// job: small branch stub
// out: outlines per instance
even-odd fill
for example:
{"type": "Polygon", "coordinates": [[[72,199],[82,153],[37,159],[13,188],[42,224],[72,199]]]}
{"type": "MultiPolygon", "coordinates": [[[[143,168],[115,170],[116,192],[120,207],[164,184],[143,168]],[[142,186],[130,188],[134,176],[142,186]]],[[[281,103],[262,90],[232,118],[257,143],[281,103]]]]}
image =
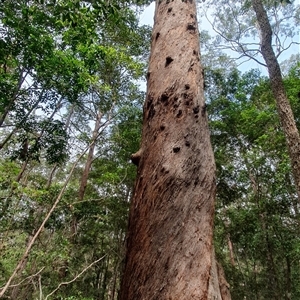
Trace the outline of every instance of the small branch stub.
{"type": "Polygon", "coordinates": [[[135,153],[131,155],[131,160],[134,165],[138,166],[141,158],[142,150],[141,148],[140,150],[135,153]]]}

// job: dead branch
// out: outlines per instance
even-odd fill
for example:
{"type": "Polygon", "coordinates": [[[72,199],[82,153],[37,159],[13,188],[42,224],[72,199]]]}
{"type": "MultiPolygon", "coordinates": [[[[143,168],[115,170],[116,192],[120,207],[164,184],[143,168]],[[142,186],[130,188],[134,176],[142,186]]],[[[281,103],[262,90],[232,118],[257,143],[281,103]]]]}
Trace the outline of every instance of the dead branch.
{"type": "Polygon", "coordinates": [[[36,276],[40,274],[44,269],[46,267],[44,267],[36,273],[25,278],[23,280],[16,284],[10,285],[9,288],[11,288],[16,287],[20,285],[24,282],[31,279],[36,276]]]}
{"type": "Polygon", "coordinates": [[[45,300],[46,300],[58,290],[59,290],[61,286],[67,285],[75,281],[85,272],[95,264],[102,260],[102,259],[107,256],[105,255],[103,256],[97,260],[93,262],[85,268],[71,280],[69,281],[63,282],[58,285],[57,288],[56,288],[50,293],[45,297],[45,300]]]}
{"type": "Polygon", "coordinates": [[[21,268],[24,262],[27,258],[28,257],[32,247],[34,244],[36,240],[44,228],[45,225],[48,220],[56,208],[64,193],[71,178],[76,167],[80,160],[88,150],[91,146],[92,142],[82,153],[78,158],[73,165],[71,170],[59,194],[47,215],[46,216],[39,228],[26,248],[22,257],[17,265],[14,270],[12,274],[0,292],[0,300],[10,286],[11,282],[21,268]]]}

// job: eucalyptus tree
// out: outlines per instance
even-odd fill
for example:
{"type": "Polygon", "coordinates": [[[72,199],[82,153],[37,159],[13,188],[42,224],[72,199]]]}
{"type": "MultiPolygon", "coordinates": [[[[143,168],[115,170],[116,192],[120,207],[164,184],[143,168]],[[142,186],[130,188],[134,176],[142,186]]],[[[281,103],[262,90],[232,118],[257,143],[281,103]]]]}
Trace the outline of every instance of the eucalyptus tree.
{"type": "Polygon", "coordinates": [[[278,61],[280,55],[293,46],[299,45],[297,25],[299,24],[299,16],[300,6],[294,1],[264,1],[260,0],[246,1],[233,1],[227,0],[220,2],[212,1],[206,2],[207,7],[215,7],[213,14],[213,20],[211,23],[218,35],[215,41],[222,47],[239,53],[238,59],[242,58],[251,59],[267,68],[271,84],[271,88],[277,104],[277,110],[280,117],[281,125],[284,131],[289,152],[296,190],[300,202],[300,138],[298,129],[296,125],[294,116],[284,86],[280,67],[278,61]]]}
{"type": "Polygon", "coordinates": [[[252,0],[252,5],[255,12],[261,36],[261,53],[264,58],[269,74],[272,91],[276,100],[279,117],[284,131],[291,160],[292,170],[294,177],[295,184],[299,200],[300,203],[300,138],[299,131],[296,125],[293,112],[291,108],[289,100],[288,100],[281,73],[280,67],[272,47],[272,29],[265,9],[261,0],[252,0]]]}
{"type": "MultiPolygon", "coordinates": [[[[208,127],[203,90],[203,80],[200,63],[199,37],[197,20],[196,1],[179,1],[157,0],[156,4],[149,67],[147,75],[147,94],[143,112],[143,129],[140,150],[132,155],[132,160],[138,167],[134,193],[130,206],[129,229],[127,241],[127,250],[120,299],[221,299],[220,286],[212,242],[215,192],[215,168],[208,127]]],[[[221,297],[229,297],[226,289],[221,297]]]]}

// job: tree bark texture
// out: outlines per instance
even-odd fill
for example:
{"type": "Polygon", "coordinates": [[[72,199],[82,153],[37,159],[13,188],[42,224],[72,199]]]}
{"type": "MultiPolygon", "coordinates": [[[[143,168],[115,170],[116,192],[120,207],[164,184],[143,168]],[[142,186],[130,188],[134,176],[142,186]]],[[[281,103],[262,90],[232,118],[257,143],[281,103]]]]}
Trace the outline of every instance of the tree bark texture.
{"type": "Polygon", "coordinates": [[[267,66],[271,85],[272,91],[276,100],[277,108],[283,130],[286,138],[289,154],[291,161],[292,170],[299,201],[300,203],[300,138],[292,110],[284,88],[280,67],[272,47],[272,31],[268,17],[261,0],[252,0],[252,5],[256,15],[261,37],[261,51],[267,66]]]}
{"type": "Polygon", "coordinates": [[[154,25],[152,36],[150,61],[147,76],[147,93],[144,109],[143,129],[141,147],[139,151],[132,155],[132,160],[138,167],[134,194],[131,202],[125,266],[120,294],[120,300],[164,300],[221,299],[219,286],[209,289],[211,278],[218,275],[214,261],[212,241],[215,191],[215,167],[209,132],[203,93],[203,80],[200,62],[199,35],[196,16],[196,4],[194,0],[156,1],[154,25]]]}

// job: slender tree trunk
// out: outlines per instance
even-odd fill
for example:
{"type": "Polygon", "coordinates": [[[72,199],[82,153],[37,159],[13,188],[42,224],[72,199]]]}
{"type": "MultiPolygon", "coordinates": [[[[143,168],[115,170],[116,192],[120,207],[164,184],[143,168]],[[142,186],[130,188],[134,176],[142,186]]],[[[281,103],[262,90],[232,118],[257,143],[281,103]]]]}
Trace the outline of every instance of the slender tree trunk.
{"type": "Polygon", "coordinates": [[[27,167],[29,161],[27,160],[29,159],[27,159],[23,162],[21,170],[18,175],[16,179],[16,182],[20,182],[21,179],[27,167]]]}
{"type": "Polygon", "coordinates": [[[108,281],[109,263],[109,258],[108,256],[105,262],[105,268],[101,271],[104,273],[103,280],[101,286],[99,295],[98,300],[101,300],[107,298],[104,296],[106,296],[108,285],[108,281]]]}
{"type": "Polygon", "coordinates": [[[286,256],[286,278],[285,295],[285,299],[287,300],[291,300],[291,288],[292,284],[291,275],[291,262],[289,256],[286,256]]]}
{"type": "Polygon", "coordinates": [[[293,174],[299,202],[300,202],[300,138],[298,129],[297,129],[293,113],[284,88],[280,67],[272,47],[272,31],[268,17],[261,0],[252,0],[252,5],[256,15],[261,35],[261,51],[267,66],[273,94],[276,100],[277,108],[284,133],[286,138],[293,174]]]}
{"type": "Polygon", "coordinates": [[[101,126],[101,122],[102,114],[100,111],[97,113],[95,125],[92,135],[92,139],[87,158],[85,166],[80,182],[80,186],[78,194],[79,201],[82,201],[84,196],[87,184],[88,178],[93,160],[95,147],[98,136],[99,130],[101,126]]]}
{"type": "Polygon", "coordinates": [[[20,70],[19,79],[17,85],[13,94],[9,102],[5,108],[3,112],[0,116],[0,127],[2,126],[8,114],[13,107],[15,103],[16,99],[17,96],[26,77],[28,73],[27,72],[24,76],[23,71],[24,70],[20,70]]]}
{"type": "Polygon", "coordinates": [[[117,284],[117,280],[119,276],[119,263],[115,265],[113,276],[113,280],[111,290],[111,295],[109,299],[113,300],[115,299],[116,289],[117,284]]]}
{"type": "MultiPolygon", "coordinates": [[[[20,299],[23,297],[20,297],[20,291],[22,296],[22,289],[24,289],[25,288],[21,286],[23,285],[18,285],[14,287],[13,287],[11,292],[10,299],[20,299]]],[[[31,234],[27,237],[26,247],[28,247],[28,246],[31,242],[35,233],[35,230],[33,230],[31,234]]],[[[28,255],[22,262],[20,266],[20,270],[18,271],[22,272],[25,268],[28,260],[28,255]]]]}
{"type": "Polygon", "coordinates": [[[41,93],[38,99],[34,105],[29,109],[27,113],[23,118],[20,123],[15,126],[14,128],[6,137],[0,144],[0,150],[4,147],[14,134],[18,131],[22,124],[23,123],[25,122],[30,115],[37,107],[40,102],[41,102],[43,94],[44,94],[42,90],[41,93]]]}
{"type": "Polygon", "coordinates": [[[235,261],[234,256],[233,245],[231,240],[230,235],[231,234],[227,233],[227,241],[229,252],[231,265],[234,266],[235,266],[235,261]]]}
{"type": "Polygon", "coordinates": [[[39,227],[29,243],[26,248],[21,258],[16,266],[13,271],[11,275],[5,284],[0,290],[0,300],[3,297],[10,285],[12,281],[18,273],[21,268],[22,268],[22,264],[26,261],[35,242],[44,228],[44,227],[46,223],[49,219],[53,212],[56,208],[64,193],[76,167],[79,161],[82,157],[84,155],[85,151],[78,157],[78,158],[73,165],[69,174],[64,183],[62,188],[61,189],[59,194],[55,200],[51,208],[47,214],[39,227]]]}
{"type": "Polygon", "coordinates": [[[57,162],[53,167],[49,175],[49,177],[47,181],[47,183],[45,188],[48,189],[49,189],[52,183],[55,172],[58,166],[57,162]]]}
{"type": "Polygon", "coordinates": [[[276,300],[280,300],[281,299],[280,292],[280,286],[276,268],[273,256],[273,251],[274,251],[271,246],[269,238],[269,229],[263,213],[261,213],[260,216],[261,226],[264,233],[264,236],[266,248],[266,262],[269,281],[268,280],[269,288],[269,295],[272,295],[272,299],[276,300]]]}
{"type": "MultiPolygon", "coordinates": [[[[222,300],[231,300],[230,287],[228,283],[225,278],[225,275],[223,267],[218,263],[217,264],[218,275],[219,281],[220,292],[221,294],[222,300]]],[[[213,300],[213,298],[211,299],[213,300]]]]}
{"type": "MultiPolygon", "coordinates": [[[[57,162],[53,167],[49,175],[49,177],[46,185],[46,189],[49,189],[52,183],[53,177],[58,166],[57,162]]],[[[72,105],[65,124],[65,130],[67,131],[70,125],[72,114],[73,116],[74,110],[74,106],[72,105]]]]}
{"type": "Polygon", "coordinates": [[[196,16],[196,3],[192,0],[179,1],[157,0],[152,38],[151,53],[148,74],[147,96],[144,106],[143,132],[140,151],[132,155],[132,160],[138,167],[135,191],[131,202],[127,243],[127,252],[120,296],[120,300],[178,299],[182,300],[201,299],[221,299],[212,242],[215,192],[215,165],[210,140],[206,110],[203,93],[203,79],[200,65],[199,46],[199,35],[196,16]],[[218,283],[209,288],[213,281],[218,283]]]}
{"type": "MultiPolygon", "coordinates": [[[[22,178],[26,169],[31,158],[28,154],[28,144],[27,144],[25,154],[24,152],[23,156],[27,159],[23,162],[21,170],[16,179],[16,182],[20,182],[20,181],[22,178]]],[[[61,98],[56,105],[56,107],[49,118],[49,120],[52,120],[54,116],[57,112],[60,107],[63,100],[62,98],[61,98]]],[[[35,143],[36,145],[44,133],[45,131],[45,127],[43,127],[41,131],[35,140],[35,143]]],[[[27,143],[27,139],[26,138],[26,143],[27,143]]]]}
{"type": "MultiPolygon", "coordinates": [[[[88,150],[88,154],[84,170],[80,181],[80,185],[78,193],[78,197],[79,201],[83,200],[91,167],[93,160],[95,147],[98,136],[99,130],[101,127],[101,122],[102,114],[99,110],[97,113],[94,129],[92,134],[92,138],[90,146],[88,150]]],[[[70,232],[71,230],[71,237],[70,241],[74,244],[76,238],[78,226],[78,219],[76,213],[72,216],[70,232]]],[[[66,125],[69,126],[71,116],[73,112],[73,107],[67,121],[66,125]]],[[[67,272],[68,264],[67,260],[65,263],[65,273],[67,272]]],[[[71,256],[71,253],[72,249],[70,246],[70,252],[69,256],[71,256]]]]}

